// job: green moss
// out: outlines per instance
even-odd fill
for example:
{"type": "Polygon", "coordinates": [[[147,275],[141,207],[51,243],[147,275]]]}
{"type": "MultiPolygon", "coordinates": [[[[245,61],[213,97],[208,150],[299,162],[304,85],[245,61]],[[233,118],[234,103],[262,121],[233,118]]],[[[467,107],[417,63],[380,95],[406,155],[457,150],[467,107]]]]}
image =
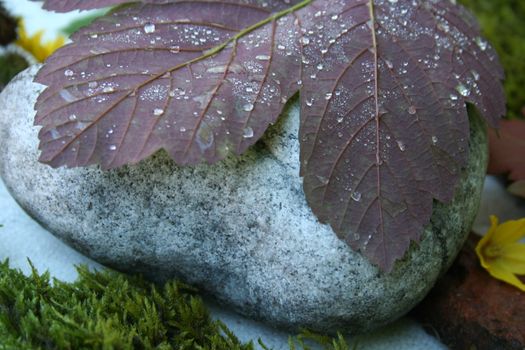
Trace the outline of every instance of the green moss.
{"type": "Polygon", "coordinates": [[[14,17],[11,16],[4,7],[2,1],[0,0],[0,45],[4,46],[9,44],[16,40],[16,31],[17,23],[14,17]]]}
{"type": "MultiPolygon", "coordinates": [[[[222,322],[212,320],[202,300],[191,287],[172,281],[160,286],[151,283],[140,278],[109,271],[90,272],[86,267],[78,267],[79,277],[75,283],[65,283],[55,279],[51,280],[49,273],[39,274],[34,268],[30,276],[23,275],[19,270],[10,269],[7,261],[0,264],[0,349],[99,349],[104,350],[133,349],[250,350],[256,348],[252,342],[242,344],[222,322]]],[[[331,339],[305,332],[297,338],[289,340],[291,349],[306,349],[312,341],[332,350],[349,350],[343,338],[331,339]]],[[[260,340],[261,347],[267,349],[260,340]]]]}
{"type": "Polygon", "coordinates": [[[16,53],[10,52],[0,56],[0,92],[6,84],[15,76],[20,72],[28,67],[28,63],[25,58],[16,53]]]}
{"type": "Polygon", "coordinates": [[[463,4],[474,12],[480,23],[483,34],[492,44],[498,52],[506,73],[505,86],[508,108],[508,118],[523,118],[522,109],[525,105],[525,95],[524,91],[525,79],[525,1],[521,0],[458,0],[463,4]]]}
{"type": "Polygon", "coordinates": [[[34,268],[31,277],[24,276],[21,272],[9,268],[7,263],[3,263],[0,268],[0,335],[5,349],[183,349],[253,349],[253,344],[242,344],[219,322],[212,321],[201,299],[196,296],[191,288],[175,282],[167,283],[161,288],[137,278],[106,271],[91,273],[84,267],[79,268],[79,279],[74,283],[65,283],[54,279],[51,285],[49,274],[39,275],[34,268]]]}

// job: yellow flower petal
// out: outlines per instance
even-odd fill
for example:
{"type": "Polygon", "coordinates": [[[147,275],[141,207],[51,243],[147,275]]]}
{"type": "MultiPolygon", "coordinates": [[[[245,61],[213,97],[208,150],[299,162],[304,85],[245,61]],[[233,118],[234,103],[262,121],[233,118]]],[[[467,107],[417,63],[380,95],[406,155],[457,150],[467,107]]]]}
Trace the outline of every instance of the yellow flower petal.
{"type": "Polygon", "coordinates": [[[488,269],[488,272],[494,277],[512,285],[516,287],[525,293],[525,284],[518,279],[513,273],[507,270],[505,265],[499,260],[495,260],[488,269]]]}
{"type": "Polygon", "coordinates": [[[525,244],[523,243],[516,243],[512,244],[509,244],[504,246],[502,250],[505,257],[511,258],[523,261],[525,262],[525,244]]]}
{"type": "Polygon", "coordinates": [[[482,266],[494,277],[525,291],[525,285],[516,275],[525,275],[525,244],[517,242],[525,235],[525,219],[508,221],[498,226],[498,219],[494,216],[490,217],[492,225],[486,235],[481,239],[476,247],[476,252],[480,260],[482,266]]]}
{"type": "Polygon", "coordinates": [[[500,262],[505,268],[509,272],[519,276],[521,275],[525,275],[525,262],[506,258],[502,258],[501,260],[500,258],[500,262]]]}
{"type": "Polygon", "coordinates": [[[483,253],[484,248],[488,245],[492,238],[495,232],[498,225],[499,219],[495,216],[490,216],[491,224],[491,226],[489,230],[481,239],[478,243],[475,250],[481,263],[484,268],[488,268],[488,264],[483,253]]]}
{"type": "Polygon", "coordinates": [[[37,31],[34,35],[30,36],[27,34],[24,23],[21,19],[18,26],[18,36],[17,45],[24,49],[33,55],[38,62],[43,62],[57,49],[62,46],[65,42],[65,38],[61,36],[57,37],[54,41],[49,41],[43,42],[42,37],[43,39],[44,32],[43,30],[37,31]]]}
{"type": "Polygon", "coordinates": [[[519,243],[509,244],[503,247],[502,251],[502,255],[500,259],[502,264],[505,265],[507,270],[515,274],[521,275],[525,275],[525,244],[519,243]]]}
{"type": "Polygon", "coordinates": [[[494,244],[503,245],[510,243],[517,242],[525,236],[525,218],[520,220],[511,220],[504,223],[498,226],[491,239],[494,244]]]}

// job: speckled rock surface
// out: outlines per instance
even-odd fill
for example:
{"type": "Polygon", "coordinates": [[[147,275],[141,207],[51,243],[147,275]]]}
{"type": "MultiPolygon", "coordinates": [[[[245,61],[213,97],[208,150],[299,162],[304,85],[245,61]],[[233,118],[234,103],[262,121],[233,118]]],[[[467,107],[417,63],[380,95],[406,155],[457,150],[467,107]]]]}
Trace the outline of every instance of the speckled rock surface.
{"type": "Polygon", "coordinates": [[[432,220],[419,245],[414,244],[404,259],[398,262],[390,274],[384,275],[335,236],[330,227],[318,223],[306,203],[298,170],[298,108],[293,105],[262,141],[241,157],[228,159],[214,166],[178,167],[162,153],[139,164],[104,173],[96,167],[76,169],[53,169],[37,162],[37,128],[32,125],[34,115],[33,104],[43,87],[31,82],[37,68],[33,67],[15,79],[0,96],[0,173],[10,192],[28,213],[62,240],[101,263],[126,271],[141,272],[152,278],[180,277],[215,296],[219,301],[230,304],[241,313],[289,329],[306,327],[321,331],[346,330],[352,332],[362,332],[392,321],[405,313],[424,297],[439,276],[451,263],[464,241],[477,211],[487,158],[486,138],[483,126],[473,118],[470,162],[453,203],[446,205],[436,204],[432,220]]]}

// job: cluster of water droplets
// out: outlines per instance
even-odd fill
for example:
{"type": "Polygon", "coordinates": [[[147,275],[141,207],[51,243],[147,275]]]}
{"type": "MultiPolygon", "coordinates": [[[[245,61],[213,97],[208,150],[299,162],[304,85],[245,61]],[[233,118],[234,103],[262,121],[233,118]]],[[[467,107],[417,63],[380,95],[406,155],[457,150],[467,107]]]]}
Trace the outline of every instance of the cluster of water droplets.
{"type": "Polygon", "coordinates": [[[168,85],[162,84],[158,84],[154,83],[149,86],[142,91],[141,92],[139,98],[142,101],[153,101],[151,102],[160,101],[165,101],[168,95],[170,90],[168,85]]]}

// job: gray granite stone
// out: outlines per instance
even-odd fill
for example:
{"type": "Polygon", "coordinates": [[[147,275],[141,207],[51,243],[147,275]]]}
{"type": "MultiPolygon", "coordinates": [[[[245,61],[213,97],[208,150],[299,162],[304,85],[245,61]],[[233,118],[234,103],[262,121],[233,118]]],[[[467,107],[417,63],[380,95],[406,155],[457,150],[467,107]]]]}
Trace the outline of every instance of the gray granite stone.
{"type": "Polygon", "coordinates": [[[477,211],[487,159],[485,128],[477,119],[472,119],[471,158],[453,202],[446,205],[436,203],[432,219],[419,244],[413,244],[405,258],[398,262],[390,274],[383,274],[336,237],[328,225],[319,224],[306,203],[298,170],[298,109],[293,105],[265,138],[241,157],[232,157],[214,166],[177,167],[163,152],[136,165],[105,172],[96,167],[72,169],[53,169],[38,162],[38,128],[33,126],[33,104],[43,87],[31,82],[37,68],[33,67],[16,78],[0,96],[0,173],[11,194],[29,214],[63,241],[101,263],[125,271],[141,272],[153,279],[179,277],[199,287],[245,315],[290,329],[306,327],[321,331],[345,330],[352,332],[366,331],[397,319],[423,298],[439,276],[450,264],[464,241],[477,211]]]}

